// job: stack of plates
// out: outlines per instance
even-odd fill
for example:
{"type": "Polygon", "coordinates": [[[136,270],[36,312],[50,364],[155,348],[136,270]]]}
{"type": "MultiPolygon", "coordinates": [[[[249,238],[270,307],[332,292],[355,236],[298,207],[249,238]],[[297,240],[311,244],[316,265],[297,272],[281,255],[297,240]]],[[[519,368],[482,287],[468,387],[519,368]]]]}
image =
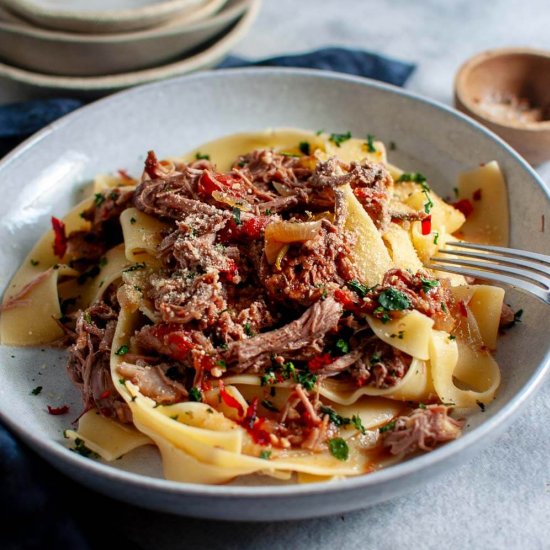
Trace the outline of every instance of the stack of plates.
{"type": "Polygon", "coordinates": [[[24,95],[41,95],[66,93],[94,97],[132,86],[213,66],[218,63],[245,33],[257,15],[260,0],[64,0],[0,0],[0,77],[24,89],[24,95]]]}

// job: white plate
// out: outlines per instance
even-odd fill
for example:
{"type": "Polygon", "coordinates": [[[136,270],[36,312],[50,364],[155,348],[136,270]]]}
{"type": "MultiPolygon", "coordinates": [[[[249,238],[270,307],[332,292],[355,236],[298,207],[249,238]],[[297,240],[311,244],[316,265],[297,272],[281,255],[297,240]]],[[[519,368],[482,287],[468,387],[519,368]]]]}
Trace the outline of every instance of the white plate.
{"type": "MultiPolygon", "coordinates": [[[[98,172],[124,168],[138,175],[146,152],[153,147],[160,157],[177,155],[224,134],[273,127],[292,126],[338,132],[350,131],[359,137],[371,133],[386,142],[394,141],[398,148],[390,153],[390,160],[406,168],[426,174],[439,194],[451,196],[457,172],[492,159],[498,160],[507,178],[511,211],[511,245],[550,254],[550,239],[541,233],[541,215],[550,220],[550,198],[534,171],[506,144],[478,124],[448,108],[393,87],[362,79],[321,72],[286,69],[248,69],[197,74],[135,89],[97,102],[63,118],[22,145],[0,164],[3,200],[0,204],[0,279],[5,285],[37,238],[48,228],[50,215],[61,216],[74,202],[77,190],[98,172]]],[[[109,465],[76,455],[66,450],[61,432],[81,409],[78,392],[73,389],[65,373],[63,352],[0,347],[0,417],[56,468],[96,490],[144,507],[201,517],[248,520],[296,519],[345,511],[372,504],[403,493],[464,461],[501,433],[550,368],[550,343],[547,334],[548,307],[532,298],[510,291],[506,301],[525,310],[524,322],[505,334],[499,344],[498,356],[503,379],[497,398],[485,412],[473,412],[464,436],[429,453],[372,474],[336,482],[299,485],[243,485],[207,486],[177,483],[161,479],[159,461],[153,449],[143,449],[109,465]],[[70,416],[48,416],[45,405],[70,404],[70,416]],[[45,387],[39,396],[29,395],[37,384],[45,387]]]]}
{"type": "MultiPolygon", "coordinates": [[[[11,64],[24,69],[57,76],[103,76],[131,72],[158,65],[182,56],[187,53],[200,47],[215,37],[221,37],[250,6],[253,0],[230,0],[218,14],[190,24],[185,16],[182,21],[175,20],[158,28],[129,33],[102,35],[81,35],[48,30],[6,22],[0,22],[0,57],[11,64]]],[[[215,0],[204,7],[210,8],[219,8],[225,0],[215,0]]]]}
{"type": "Polygon", "coordinates": [[[173,62],[153,68],[107,76],[87,77],[74,77],[47,75],[17,68],[5,63],[0,63],[0,85],[3,102],[19,101],[36,97],[68,95],[72,97],[95,98],[120,90],[141,84],[189,73],[198,70],[212,67],[219,63],[246,33],[257,16],[261,0],[244,0],[250,2],[250,7],[245,13],[221,39],[195,54],[173,62]]]}
{"type": "Polygon", "coordinates": [[[206,0],[63,0],[1,0],[1,3],[15,13],[39,26],[66,31],[90,33],[100,33],[123,32],[141,29],[164,23],[174,17],[190,13],[204,4],[206,0]]]}

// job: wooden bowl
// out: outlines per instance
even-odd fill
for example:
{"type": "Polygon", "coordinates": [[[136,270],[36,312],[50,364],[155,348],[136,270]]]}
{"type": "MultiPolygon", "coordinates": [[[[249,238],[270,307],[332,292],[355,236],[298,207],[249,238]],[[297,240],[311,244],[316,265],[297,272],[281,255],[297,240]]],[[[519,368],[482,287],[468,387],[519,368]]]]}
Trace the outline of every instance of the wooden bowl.
{"type": "Polygon", "coordinates": [[[550,159],[550,52],[524,48],[504,48],[483,52],[469,59],[459,70],[455,80],[454,95],[455,105],[458,109],[479,121],[504,139],[532,164],[538,164],[550,159]]]}

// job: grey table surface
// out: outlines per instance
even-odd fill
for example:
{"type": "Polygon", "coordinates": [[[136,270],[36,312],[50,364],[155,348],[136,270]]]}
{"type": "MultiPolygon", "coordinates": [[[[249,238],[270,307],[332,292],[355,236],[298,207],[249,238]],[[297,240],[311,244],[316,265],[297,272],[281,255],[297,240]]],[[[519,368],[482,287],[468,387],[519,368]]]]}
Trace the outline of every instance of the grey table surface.
{"type": "MultiPolygon", "coordinates": [[[[131,540],[137,548],[274,549],[302,548],[331,549],[337,548],[414,549],[466,548],[473,549],[550,549],[550,380],[547,380],[503,436],[473,460],[408,495],[368,509],[333,517],[285,523],[239,524],[182,518],[143,510],[98,496],[95,504],[94,523],[106,533],[116,529],[118,536],[131,540]]],[[[419,93],[447,103],[452,101],[452,83],[455,72],[463,60],[477,51],[503,45],[521,45],[550,49],[550,4],[546,0],[302,0],[264,0],[260,16],[234,53],[254,58],[290,52],[301,52],[326,45],[341,45],[378,52],[416,63],[418,67],[406,87],[419,93]]],[[[550,183],[549,163],[538,170],[546,181],[550,183]]]]}

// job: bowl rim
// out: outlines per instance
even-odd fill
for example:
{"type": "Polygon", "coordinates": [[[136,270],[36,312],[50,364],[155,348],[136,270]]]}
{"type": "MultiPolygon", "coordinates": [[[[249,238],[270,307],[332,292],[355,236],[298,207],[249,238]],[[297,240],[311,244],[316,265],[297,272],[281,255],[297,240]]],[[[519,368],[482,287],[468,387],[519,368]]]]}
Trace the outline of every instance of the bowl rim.
{"type": "Polygon", "coordinates": [[[127,44],[154,39],[155,40],[184,34],[188,34],[222,24],[229,20],[236,19],[240,14],[249,9],[254,0],[229,0],[220,10],[212,15],[189,24],[163,26],[137,30],[128,32],[77,34],[65,31],[46,29],[30,26],[25,26],[14,23],[0,21],[0,30],[10,33],[68,46],[75,44],[93,46],[97,44],[117,45],[127,44]]]}
{"type": "MultiPolygon", "coordinates": [[[[376,486],[387,482],[401,480],[428,467],[433,467],[447,461],[456,455],[489,438],[492,432],[505,427],[540,385],[550,369],[550,345],[544,357],[527,382],[497,413],[463,436],[440,447],[429,453],[406,460],[372,473],[348,478],[331,483],[323,482],[277,486],[270,485],[258,486],[208,485],[171,481],[117,469],[106,463],[96,462],[71,452],[54,439],[42,439],[34,430],[26,430],[0,411],[0,419],[25,441],[43,456],[55,461],[58,470],[65,463],[73,469],[84,468],[90,475],[132,486],[136,489],[160,491],[165,494],[182,496],[213,497],[220,499],[249,499],[266,498],[277,499],[322,494],[327,495],[376,486]]],[[[380,90],[425,104],[454,118],[480,132],[500,146],[505,154],[513,159],[540,189],[550,203],[550,192],[534,169],[513,149],[497,135],[471,118],[442,103],[398,87],[371,79],[323,70],[290,68],[251,67],[201,72],[152,83],[120,92],[93,102],[57,120],[29,138],[8,154],[0,163],[0,175],[5,166],[15,161],[29,149],[38,145],[52,133],[59,131],[82,117],[87,117],[105,105],[116,105],[119,101],[126,102],[150,90],[180,83],[184,85],[190,81],[207,81],[213,79],[272,76],[279,77],[297,77],[328,81],[346,82],[380,90]]]]}
{"type": "Polygon", "coordinates": [[[96,24],[104,24],[125,22],[130,23],[142,19],[151,19],[155,20],[160,16],[167,16],[200,4],[200,0],[162,0],[161,2],[133,8],[127,8],[111,10],[96,10],[84,11],[75,9],[63,10],[43,6],[32,0],[3,0],[9,9],[27,18],[42,19],[49,22],[56,21],[69,21],[75,23],[83,23],[90,21],[96,24]]]}
{"type": "Polygon", "coordinates": [[[493,48],[479,52],[466,60],[459,68],[454,79],[454,87],[455,99],[466,109],[473,115],[482,121],[486,121],[496,127],[506,130],[524,131],[530,133],[548,132],[550,129],[550,120],[545,120],[538,122],[526,122],[504,121],[497,116],[492,115],[481,109],[477,104],[473,102],[470,95],[467,91],[467,80],[471,71],[480,65],[492,59],[504,56],[511,55],[530,56],[536,58],[545,59],[550,62],[550,50],[526,47],[516,47],[508,46],[500,48],[493,48]]]}

